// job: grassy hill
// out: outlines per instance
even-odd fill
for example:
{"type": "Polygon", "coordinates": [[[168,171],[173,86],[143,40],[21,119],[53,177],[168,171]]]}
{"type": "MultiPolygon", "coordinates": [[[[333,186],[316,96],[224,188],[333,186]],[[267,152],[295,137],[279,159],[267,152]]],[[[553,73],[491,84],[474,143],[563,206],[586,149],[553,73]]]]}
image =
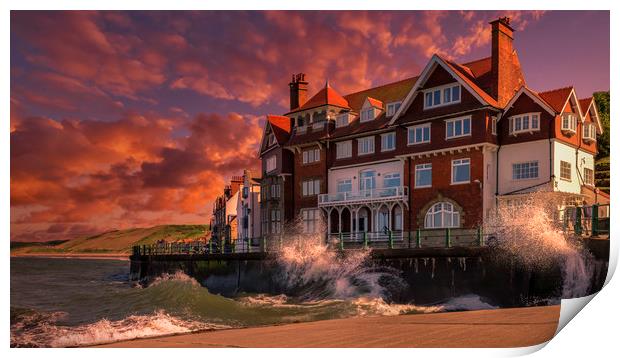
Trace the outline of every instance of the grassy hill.
{"type": "Polygon", "coordinates": [[[609,157],[599,158],[596,162],[595,181],[596,187],[609,194],[610,192],[610,161],[609,157]]]}
{"type": "Polygon", "coordinates": [[[208,225],[161,225],[149,228],[138,228],[122,230],[114,230],[88,237],[74,239],[45,242],[11,242],[11,254],[42,254],[46,253],[53,254],[79,254],[83,253],[94,254],[130,254],[133,245],[146,245],[154,243],[160,240],[165,240],[169,242],[181,241],[189,239],[203,238],[208,230],[208,225]]]}

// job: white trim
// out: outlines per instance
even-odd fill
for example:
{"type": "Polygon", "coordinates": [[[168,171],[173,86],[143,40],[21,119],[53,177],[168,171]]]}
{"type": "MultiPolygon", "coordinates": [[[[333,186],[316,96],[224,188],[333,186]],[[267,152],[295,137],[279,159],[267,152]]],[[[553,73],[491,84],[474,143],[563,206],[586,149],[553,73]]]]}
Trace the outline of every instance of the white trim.
{"type": "MultiPolygon", "coordinates": [[[[413,182],[414,186],[414,189],[431,188],[432,186],[432,162],[427,162],[429,163],[424,163],[416,164],[414,167],[414,178],[413,182]],[[431,184],[427,185],[418,186],[417,183],[417,177],[418,167],[421,166],[427,166],[425,165],[430,165],[431,175],[431,184]]],[[[423,168],[420,170],[427,170],[430,168],[423,168]]]]}
{"type": "Polygon", "coordinates": [[[396,131],[390,131],[392,132],[383,133],[380,135],[381,141],[381,152],[386,152],[395,151],[396,149],[396,131]],[[384,143],[384,138],[388,136],[393,136],[393,142],[394,146],[391,148],[385,149],[383,145],[384,143]]]}
{"type": "Polygon", "coordinates": [[[347,140],[345,141],[335,142],[336,148],[336,159],[342,159],[351,158],[352,156],[352,140],[347,140]],[[339,146],[346,145],[347,143],[349,148],[348,155],[344,156],[339,156],[338,150],[339,146]]]}
{"type": "Polygon", "coordinates": [[[505,107],[504,112],[500,114],[498,118],[498,122],[508,111],[514,104],[521,94],[525,93],[529,97],[536,103],[545,109],[550,115],[554,116],[558,113],[555,110],[531,90],[523,85],[519,91],[515,94],[505,107]]]}
{"type": "MultiPolygon", "coordinates": [[[[598,133],[596,134],[602,134],[603,130],[602,127],[602,123],[601,123],[594,97],[592,97],[590,104],[587,109],[586,113],[590,111],[590,108],[593,108],[594,112],[594,116],[596,117],[596,124],[598,133]]],[[[591,113],[591,117],[592,119],[592,115],[591,113]]],[[[585,120],[585,116],[584,114],[584,118],[585,120]]]]}
{"type": "Polygon", "coordinates": [[[443,154],[448,152],[452,153],[454,152],[469,151],[472,149],[476,150],[480,148],[481,149],[489,148],[490,149],[496,149],[500,146],[490,143],[486,142],[482,143],[460,146],[456,147],[449,147],[433,150],[423,152],[411,153],[401,155],[397,155],[396,158],[411,158],[427,156],[443,154]]]}
{"type": "Polygon", "coordinates": [[[398,101],[396,101],[390,102],[386,104],[386,117],[388,118],[392,117],[397,113],[398,109],[393,112],[395,113],[390,114],[389,111],[390,106],[394,106],[398,105],[398,107],[399,109],[401,105],[402,107],[402,100],[398,101]]]}
{"type": "Polygon", "coordinates": [[[471,183],[471,158],[458,158],[460,159],[455,159],[451,160],[451,181],[450,185],[456,185],[467,184],[471,183]],[[462,160],[466,160],[468,161],[469,169],[469,179],[466,181],[454,181],[454,163],[457,161],[464,161],[462,160]]]}
{"type": "Polygon", "coordinates": [[[356,138],[358,149],[357,154],[358,158],[359,156],[363,156],[373,154],[375,153],[375,144],[376,146],[375,140],[375,136],[365,136],[367,137],[356,138]],[[363,153],[362,154],[360,149],[362,144],[361,140],[362,141],[366,141],[364,140],[369,140],[371,143],[370,151],[363,153]]]}
{"type": "MultiPolygon", "coordinates": [[[[445,126],[445,140],[449,140],[454,139],[465,137],[471,137],[472,135],[472,116],[470,115],[468,116],[467,116],[452,118],[444,120],[445,126]],[[467,134],[455,135],[448,137],[448,122],[454,122],[459,121],[463,122],[462,127],[462,132],[464,132],[464,120],[467,120],[465,119],[469,119],[469,133],[467,134]]],[[[453,132],[455,131],[455,127],[453,125],[453,132]]]]}
{"type": "Polygon", "coordinates": [[[509,122],[509,135],[513,136],[517,136],[518,134],[527,133],[531,133],[540,131],[541,123],[541,112],[528,112],[526,113],[521,113],[513,115],[508,118],[509,122]],[[521,118],[521,129],[517,130],[514,129],[514,118],[521,118]],[[538,115],[538,124],[537,128],[532,128],[532,115],[538,115]],[[523,118],[528,115],[528,129],[523,129],[523,118]]]}
{"type": "Polygon", "coordinates": [[[381,160],[369,162],[359,163],[341,166],[335,166],[328,169],[330,171],[345,169],[363,166],[379,164],[393,162],[397,162],[401,160],[389,159],[383,159],[385,160],[381,160]]]}
{"type": "MultiPolygon", "coordinates": [[[[391,125],[404,113],[407,111],[415,98],[419,89],[426,81],[430,75],[438,65],[440,65],[465,88],[482,104],[487,105],[492,105],[486,102],[477,92],[458,75],[436,54],[434,54],[427,64],[413,87],[408,94],[399,109],[388,124],[391,125]]],[[[461,99],[463,95],[461,90],[461,99]]]]}
{"type": "Polygon", "coordinates": [[[407,146],[414,146],[416,145],[430,143],[432,138],[431,139],[432,131],[431,126],[432,122],[425,122],[427,123],[410,126],[407,127],[407,146]],[[424,132],[422,132],[422,141],[418,142],[415,141],[415,130],[419,128],[423,128],[421,129],[428,128],[429,130],[429,137],[428,141],[425,141],[423,137],[424,137],[424,132]],[[410,141],[410,131],[413,129],[414,133],[413,137],[414,141],[410,141]]]}

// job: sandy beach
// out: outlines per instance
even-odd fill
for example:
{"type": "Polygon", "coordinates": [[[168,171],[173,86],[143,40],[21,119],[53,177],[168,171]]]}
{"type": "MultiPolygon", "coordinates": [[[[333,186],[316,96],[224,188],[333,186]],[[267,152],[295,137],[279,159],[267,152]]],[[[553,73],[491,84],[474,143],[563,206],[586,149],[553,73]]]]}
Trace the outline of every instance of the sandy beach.
{"type": "Polygon", "coordinates": [[[329,348],[344,347],[482,347],[520,347],[536,345],[550,340],[556,331],[560,312],[560,306],[520,308],[394,316],[370,317],[361,317],[263,327],[224,330],[118,342],[99,347],[111,347],[143,348],[150,347],[187,347],[202,348],[225,347],[254,347],[258,348],[279,347],[317,347],[329,348]]]}

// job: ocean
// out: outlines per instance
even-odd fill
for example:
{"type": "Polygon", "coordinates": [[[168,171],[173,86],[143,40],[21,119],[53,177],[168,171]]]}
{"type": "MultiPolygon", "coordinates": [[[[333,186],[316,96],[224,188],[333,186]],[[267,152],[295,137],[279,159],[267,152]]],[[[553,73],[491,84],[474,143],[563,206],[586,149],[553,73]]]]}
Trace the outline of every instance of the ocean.
{"type": "Polygon", "coordinates": [[[355,294],[330,297],[288,297],[284,295],[240,294],[232,298],[213,294],[190,277],[182,273],[160,276],[144,287],[129,280],[129,261],[105,259],[47,258],[28,258],[12,257],[11,262],[10,322],[11,347],[64,347],[85,346],[131,339],[201,331],[321,320],[360,316],[428,313],[455,310],[487,309],[495,308],[474,295],[457,297],[436,305],[418,306],[411,304],[388,304],[378,294],[355,294]]]}

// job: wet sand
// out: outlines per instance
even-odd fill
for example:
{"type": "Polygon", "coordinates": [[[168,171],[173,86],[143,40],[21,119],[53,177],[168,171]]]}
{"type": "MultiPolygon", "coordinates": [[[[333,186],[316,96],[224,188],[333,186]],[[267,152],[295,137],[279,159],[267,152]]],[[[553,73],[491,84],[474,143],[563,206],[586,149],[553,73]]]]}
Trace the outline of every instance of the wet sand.
{"type": "Polygon", "coordinates": [[[154,338],[140,339],[109,344],[100,347],[133,347],[137,348],[156,347],[192,347],[196,348],[231,347],[323,347],[327,348],[346,347],[520,347],[536,345],[550,340],[556,331],[560,312],[560,305],[555,306],[504,309],[379,317],[360,317],[273,326],[214,331],[154,338]]]}

